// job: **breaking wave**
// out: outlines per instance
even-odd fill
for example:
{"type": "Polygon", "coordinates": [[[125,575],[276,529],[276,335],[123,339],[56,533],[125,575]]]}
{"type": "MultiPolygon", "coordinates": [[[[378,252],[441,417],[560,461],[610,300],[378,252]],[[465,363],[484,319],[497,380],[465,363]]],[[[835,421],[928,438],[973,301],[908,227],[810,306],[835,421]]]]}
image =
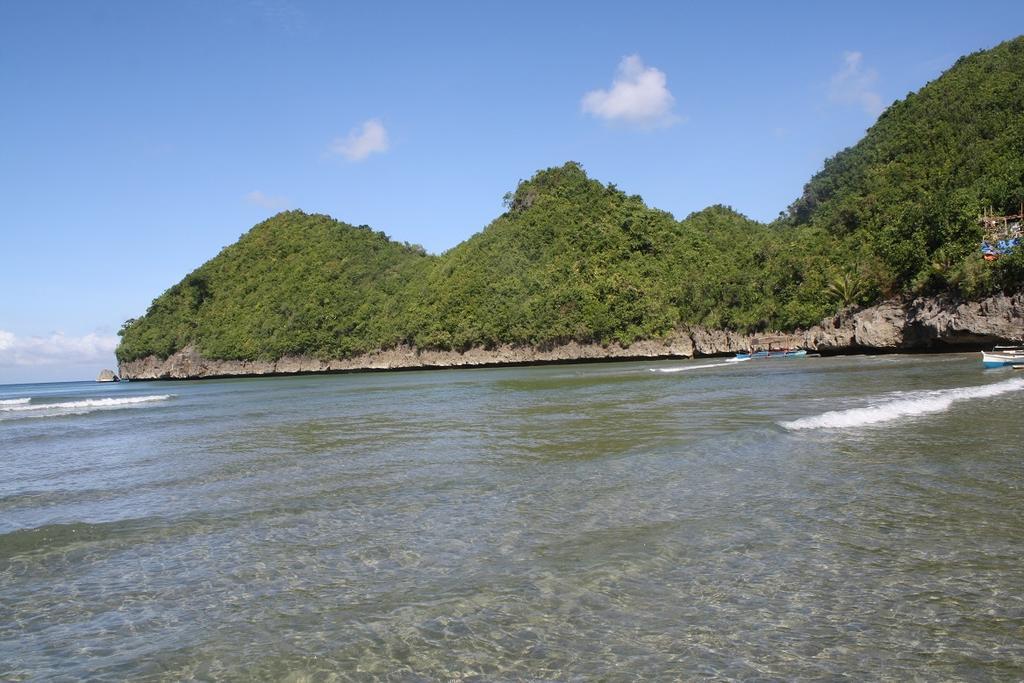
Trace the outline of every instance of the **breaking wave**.
{"type": "Polygon", "coordinates": [[[732,365],[738,360],[742,361],[747,359],[730,359],[729,361],[718,363],[707,364],[692,366],[686,366],[663,368],[652,368],[651,371],[661,373],[674,373],[693,370],[708,368],[720,367],[732,365]]]}
{"type": "Polygon", "coordinates": [[[791,430],[830,429],[845,429],[886,422],[903,418],[942,412],[948,410],[955,402],[995,396],[1024,389],[1024,379],[1015,378],[1001,382],[980,386],[903,394],[876,404],[864,407],[838,411],[831,411],[815,416],[779,423],[784,428],[791,430]]]}
{"type": "Polygon", "coordinates": [[[29,398],[17,398],[13,399],[0,399],[0,408],[7,406],[21,405],[29,403],[32,400],[29,398]]]}
{"type": "Polygon", "coordinates": [[[148,395],[144,396],[113,398],[85,399],[74,401],[47,403],[32,403],[30,399],[15,399],[10,402],[0,402],[0,413],[7,413],[9,417],[20,416],[24,417],[62,415],[89,412],[96,410],[111,409],[167,400],[173,395],[148,395]]]}

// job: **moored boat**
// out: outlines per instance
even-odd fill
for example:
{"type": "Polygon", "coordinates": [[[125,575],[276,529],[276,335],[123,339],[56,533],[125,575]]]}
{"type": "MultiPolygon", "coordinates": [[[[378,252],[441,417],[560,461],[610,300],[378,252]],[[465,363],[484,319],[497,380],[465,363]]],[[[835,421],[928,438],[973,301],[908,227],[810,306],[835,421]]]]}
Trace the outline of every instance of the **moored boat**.
{"type": "Polygon", "coordinates": [[[1008,366],[1024,366],[1024,345],[1015,345],[1011,346],[995,346],[992,351],[982,351],[982,360],[985,367],[990,368],[1008,366]]]}
{"type": "Polygon", "coordinates": [[[745,353],[736,353],[735,360],[765,359],[774,358],[786,358],[803,357],[807,355],[806,349],[798,349],[761,350],[745,353]]]}

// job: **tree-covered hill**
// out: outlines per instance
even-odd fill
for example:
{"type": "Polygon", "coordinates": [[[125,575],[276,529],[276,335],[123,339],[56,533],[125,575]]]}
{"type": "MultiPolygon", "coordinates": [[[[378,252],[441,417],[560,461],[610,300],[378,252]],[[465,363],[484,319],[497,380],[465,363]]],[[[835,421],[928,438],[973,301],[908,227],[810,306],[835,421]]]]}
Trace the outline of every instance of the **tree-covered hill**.
{"type": "Polygon", "coordinates": [[[674,323],[668,275],[682,234],[679,224],[668,214],[646,208],[641,200],[589,179],[578,165],[574,163],[540,172],[506,199],[509,210],[481,232],[444,255],[434,266],[422,291],[425,316],[415,332],[416,345],[462,348],[475,345],[493,345],[506,341],[539,344],[571,340],[629,340],[662,332],[674,323]]]}
{"type": "Polygon", "coordinates": [[[860,278],[888,292],[946,288],[959,289],[970,296],[1021,282],[1021,258],[1007,259],[992,269],[976,258],[983,231],[976,220],[983,210],[1016,214],[1024,197],[1024,36],[989,49],[962,58],[938,79],[890,106],[860,142],[827,160],[789,210],[785,223],[791,226],[809,225],[821,228],[838,239],[863,246],[857,260],[846,265],[860,278]]]}
{"type": "Polygon", "coordinates": [[[509,343],[542,346],[570,341],[624,344],[665,335],[682,324],[746,331],[806,327],[845,306],[868,304],[894,294],[949,291],[968,297],[1021,288],[1024,278],[1024,249],[990,264],[980,259],[978,215],[982,210],[1010,211],[1024,198],[1024,42],[1024,37],[963,59],[934,82],[890,107],[859,143],[828,160],[784,218],[769,226],[753,221],[727,207],[713,206],[680,220],[587,175],[576,162],[541,171],[506,196],[506,211],[479,233],[439,257],[426,255],[421,248],[393,242],[380,232],[293,210],[266,220],[155,300],[143,318],[126,323],[117,353],[120,362],[153,355],[164,358],[190,344],[211,359],[267,359],[302,354],[335,359],[405,343],[421,348],[456,349],[509,343]]]}
{"type": "Polygon", "coordinates": [[[223,359],[273,359],[298,354],[337,359],[403,343],[423,348],[462,349],[506,343],[544,345],[571,341],[626,344],[667,334],[682,323],[747,330],[812,324],[835,307],[826,285],[833,258],[829,244],[810,229],[773,229],[718,205],[678,221],[611,186],[588,178],[580,165],[572,162],[540,172],[507,196],[508,210],[481,232],[441,256],[426,256],[420,248],[400,245],[367,228],[349,226],[325,216],[288,211],[263,222],[155,300],[145,316],[124,326],[118,357],[122,362],[150,355],[164,357],[192,343],[207,357],[223,359]]]}
{"type": "Polygon", "coordinates": [[[589,178],[576,162],[542,171],[506,197],[508,211],[481,232],[439,258],[429,275],[419,309],[427,315],[416,325],[412,341],[419,347],[463,348],[511,342],[538,345],[575,341],[625,344],[666,334],[682,322],[740,329],[807,324],[817,321],[829,308],[828,298],[820,295],[827,266],[823,251],[803,248],[807,231],[793,229],[784,234],[717,205],[678,221],[668,213],[647,207],[641,199],[589,178]]]}
{"type": "Polygon", "coordinates": [[[355,228],[324,216],[289,210],[259,224],[155,300],[143,318],[126,323],[117,355],[121,361],[152,355],[164,357],[193,342],[209,358],[266,359],[292,354],[314,353],[327,357],[343,357],[396,343],[394,328],[402,317],[402,295],[409,283],[423,274],[434,259],[418,247],[399,244],[364,226],[355,228]]]}

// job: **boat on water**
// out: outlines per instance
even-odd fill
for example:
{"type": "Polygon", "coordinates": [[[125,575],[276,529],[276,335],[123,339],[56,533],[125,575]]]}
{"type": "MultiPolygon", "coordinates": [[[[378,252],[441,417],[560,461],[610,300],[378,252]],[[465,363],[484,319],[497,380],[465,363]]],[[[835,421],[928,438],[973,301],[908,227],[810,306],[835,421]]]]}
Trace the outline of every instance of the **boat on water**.
{"type": "Polygon", "coordinates": [[[1010,345],[1008,346],[995,346],[992,351],[981,351],[983,364],[986,368],[1004,367],[1005,366],[1024,367],[1024,345],[1010,345]]]}
{"type": "Polygon", "coordinates": [[[767,359],[774,358],[792,358],[803,357],[807,355],[806,349],[781,349],[779,350],[761,350],[748,353],[739,353],[735,355],[735,360],[767,359]]]}

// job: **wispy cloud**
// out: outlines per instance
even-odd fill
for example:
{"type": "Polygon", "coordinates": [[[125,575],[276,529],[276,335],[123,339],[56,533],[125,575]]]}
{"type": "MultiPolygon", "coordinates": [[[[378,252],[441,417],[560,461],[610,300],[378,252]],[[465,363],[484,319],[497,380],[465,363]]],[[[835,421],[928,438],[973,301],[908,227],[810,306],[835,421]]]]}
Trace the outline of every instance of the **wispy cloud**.
{"type": "Polygon", "coordinates": [[[251,0],[251,7],[255,10],[256,16],[271,24],[279,27],[290,34],[305,28],[308,22],[304,13],[296,4],[287,0],[251,0]]]}
{"type": "Polygon", "coordinates": [[[605,120],[618,121],[644,126],[667,126],[682,121],[673,111],[675,99],[667,87],[667,79],[665,73],[654,67],[645,66],[638,54],[623,57],[619,64],[611,86],[608,90],[599,89],[588,92],[582,97],[581,106],[584,112],[605,120]]]}
{"type": "Polygon", "coordinates": [[[882,99],[876,87],[878,73],[873,69],[863,67],[863,54],[858,51],[849,51],[844,53],[844,63],[841,69],[831,76],[828,95],[830,101],[840,104],[859,106],[867,113],[875,117],[883,111],[882,99]]]}
{"type": "Polygon", "coordinates": [[[336,138],[329,144],[329,152],[343,157],[350,161],[356,162],[364,160],[373,153],[382,153],[388,150],[390,146],[388,134],[382,122],[377,118],[366,120],[360,127],[352,129],[345,138],[336,138]]]}
{"type": "Polygon", "coordinates": [[[71,365],[93,363],[109,363],[113,361],[113,353],[120,339],[115,335],[103,335],[92,333],[81,336],[68,336],[61,332],[57,332],[45,337],[35,336],[19,336],[7,331],[0,330],[0,367],[56,365],[71,365]]]}
{"type": "Polygon", "coordinates": [[[269,209],[279,209],[286,208],[290,202],[286,197],[278,196],[269,196],[258,190],[255,190],[245,195],[245,201],[249,203],[269,209]]]}

